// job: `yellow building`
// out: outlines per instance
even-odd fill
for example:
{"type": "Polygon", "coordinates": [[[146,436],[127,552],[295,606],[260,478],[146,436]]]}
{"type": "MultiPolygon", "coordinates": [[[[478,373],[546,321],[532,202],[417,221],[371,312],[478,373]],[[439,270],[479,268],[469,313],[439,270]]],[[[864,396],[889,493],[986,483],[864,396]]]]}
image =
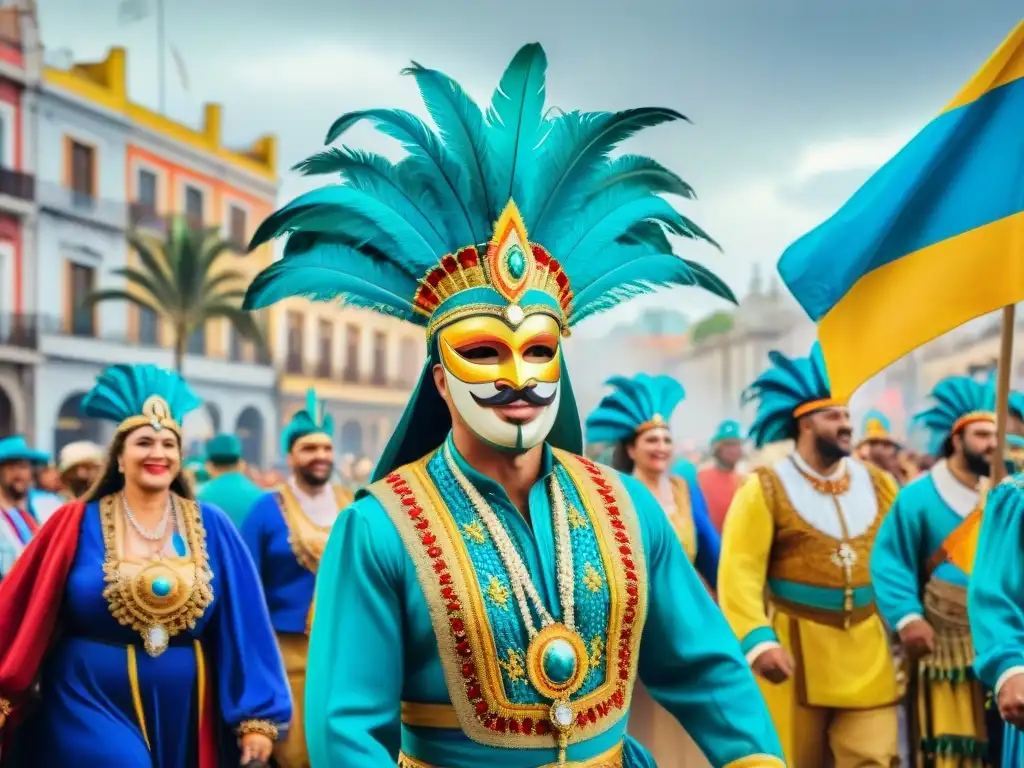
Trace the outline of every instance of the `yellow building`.
{"type": "MultiPolygon", "coordinates": [[[[113,48],[102,62],[77,64],[66,70],[46,69],[40,107],[40,274],[53,284],[40,285],[41,304],[57,319],[42,340],[48,368],[39,378],[38,410],[37,424],[53,423],[53,451],[75,438],[94,437],[100,428],[80,416],[80,398],[99,369],[112,362],[151,362],[171,366],[174,331],[156,314],[123,301],[106,302],[90,313],[79,308],[82,297],[95,288],[125,288],[125,281],[118,271],[136,266],[135,254],[127,247],[126,232],[137,229],[162,240],[171,214],[184,214],[195,227],[220,227],[223,237],[237,246],[238,254],[225,258],[222,268],[237,270],[246,275],[239,288],[273,260],[270,245],[245,256],[245,247],[256,225],[275,207],[277,193],[277,143],[273,136],[261,136],[249,148],[232,148],[223,143],[221,105],[204,104],[201,127],[193,128],[131,101],[127,91],[128,56],[123,48],[113,48]]],[[[260,317],[267,330],[268,348],[261,350],[238,336],[224,319],[212,320],[189,338],[183,372],[206,403],[205,411],[185,426],[193,444],[218,430],[239,432],[249,461],[265,466],[276,458],[278,413],[274,360],[275,308],[260,317]]]]}

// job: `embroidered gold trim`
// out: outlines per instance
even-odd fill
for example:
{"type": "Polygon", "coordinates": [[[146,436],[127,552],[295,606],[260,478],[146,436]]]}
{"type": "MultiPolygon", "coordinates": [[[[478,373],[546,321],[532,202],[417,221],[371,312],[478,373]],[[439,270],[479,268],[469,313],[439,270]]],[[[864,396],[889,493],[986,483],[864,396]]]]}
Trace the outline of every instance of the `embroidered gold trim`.
{"type": "MultiPolygon", "coordinates": [[[[619,744],[603,753],[588,759],[580,761],[570,761],[562,763],[547,763],[537,768],[624,768],[624,757],[623,746],[619,744]]],[[[440,768],[415,759],[401,752],[398,759],[398,768],[440,768]]],[[[775,768],[779,766],[786,767],[780,762],[762,763],[730,763],[730,765],[745,766],[749,765],[749,768],[775,768]]],[[[771,760],[770,756],[764,757],[771,760]]]]}
{"type": "MultiPolygon", "coordinates": [[[[413,560],[436,635],[447,687],[462,730],[476,743],[509,748],[551,748],[553,737],[549,703],[513,704],[507,700],[502,683],[500,662],[487,616],[483,592],[464,540],[427,471],[429,456],[396,471],[370,488],[396,525],[413,560]]],[[[629,708],[636,671],[639,643],[647,606],[646,568],[639,522],[626,491],[615,474],[605,474],[594,462],[557,450],[556,459],[563,466],[583,500],[584,511],[594,527],[601,556],[610,580],[609,631],[605,656],[605,682],[589,694],[572,702],[577,718],[571,744],[591,738],[613,726],[629,708]]]]}
{"type": "Polygon", "coordinates": [[[236,732],[240,737],[249,734],[257,734],[264,735],[272,741],[277,741],[279,737],[279,730],[277,726],[268,720],[257,719],[243,720],[236,729],[236,732]]]}
{"type": "Polygon", "coordinates": [[[726,764],[723,768],[786,768],[785,764],[780,758],[766,754],[757,754],[744,757],[726,764]]]}
{"type": "MultiPolygon", "coordinates": [[[[484,303],[476,303],[453,308],[435,316],[431,319],[426,329],[426,334],[429,340],[443,326],[467,317],[482,316],[491,316],[507,320],[505,307],[484,303]]],[[[524,317],[535,314],[546,314],[558,321],[562,336],[567,338],[570,334],[569,328],[564,317],[556,310],[546,304],[533,304],[521,307],[524,317]]]]}
{"type": "Polygon", "coordinates": [[[213,600],[212,573],[209,567],[205,532],[198,503],[174,496],[190,554],[184,557],[167,557],[151,560],[123,557],[121,533],[123,526],[120,494],[111,494],[100,500],[99,507],[105,550],[104,570],[106,585],[103,594],[112,616],[121,624],[139,633],[149,654],[157,656],[168,646],[153,642],[152,630],[157,627],[162,628],[168,641],[183,631],[193,629],[213,600]],[[153,573],[166,577],[171,583],[171,590],[166,597],[157,597],[145,588],[154,580],[153,573]]]}
{"type": "Polygon", "coordinates": [[[692,511],[692,498],[688,483],[685,479],[673,475],[670,480],[673,497],[676,507],[675,513],[669,516],[670,522],[689,560],[693,563],[697,554],[697,544],[696,531],[692,511]]]}
{"type": "Polygon", "coordinates": [[[413,727],[448,729],[460,729],[459,719],[453,706],[449,704],[425,703],[402,701],[401,706],[401,722],[405,725],[413,727]]]}
{"type": "MultiPolygon", "coordinates": [[[[299,564],[306,569],[315,574],[318,569],[332,526],[324,526],[314,523],[302,508],[301,504],[290,486],[282,483],[275,491],[281,513],[289,532],[288,542],[299,564]]],[[[332,484],[339,512],[352,502],[352,494],[341,485],[332,484]]]]}

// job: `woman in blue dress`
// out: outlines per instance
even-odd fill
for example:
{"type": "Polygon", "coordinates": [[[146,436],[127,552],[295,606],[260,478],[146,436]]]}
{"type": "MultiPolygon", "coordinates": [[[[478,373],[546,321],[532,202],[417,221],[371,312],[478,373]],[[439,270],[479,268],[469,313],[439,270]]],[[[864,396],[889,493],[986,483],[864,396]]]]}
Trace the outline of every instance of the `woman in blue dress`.
{"type": "Polygon", "coordinates": [[[24,766],[89,765],[216,768],[269,759],[274,742],[291,718],[291,699],[283,668],[253,563],[233,525],[218,508],[196,503],[182,472],[180,420],[201,403],[179,375],[153,366],[115,365],[105,371],[82,403],[86,414],[118,423],[101,479],[82,500],[63,505],[43,527],[0,588],[0,722],[3,728],[2,764],[24,766]]]}

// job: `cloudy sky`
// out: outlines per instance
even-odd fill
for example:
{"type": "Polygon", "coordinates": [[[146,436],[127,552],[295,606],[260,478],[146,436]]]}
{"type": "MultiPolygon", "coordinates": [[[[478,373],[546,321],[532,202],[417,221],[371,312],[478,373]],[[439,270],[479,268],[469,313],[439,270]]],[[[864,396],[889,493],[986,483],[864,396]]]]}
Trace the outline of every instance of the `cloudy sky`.
{"type": "MultiPolygon", "coordinates": [[[[319,149],[330,121],[348,110],[393,105],[422,113],[413,82],[397,73],[411,59],[450,73],[479,101],[486,101],[511,55],[526,41],[541,41],[549,56],[548,100],[562,108],[609,109],[648,105],[676,107],[694,124],[665,126],[633,140],[630,150],[651,154],[680,173],[696,188],[699,199],[683,208],[724,246],[724,255],[701,246],[683,246],[685,253],[714,267],[742,295],[754,263],[769,273],[786,245],[832,213],[878,167],[945,105],[1022,17],[1020,0],[627,0],[519,0],[510,4],[483,0],[232,0],[165,0],[168,38],[185,63],[187,87],[172,60],[168,66],[167,111],[176,119],[195,124],[203,101],[224,102],[227,139],[242,144],[267,131],[278,134],[286,166],[319,149]]],[[[136,102],[159,106],[155,19],[119,24],[119,0],[38,0],[43,38],[51,61],[97,59],[113,44],[129,48],[130,88],[136,102]]],[[[657,300],[696,317],[716,307],[716,299],[683,290],[657,300]]],[[[379,152],[390,146],[365,131],[353,131],[351,140],[379,152]]],[[[304,190],[302,182],[285,172],[282,197],[304,190]]],[[[133,3],[155,8],[156,0],[127,0],[133,3]]]]}

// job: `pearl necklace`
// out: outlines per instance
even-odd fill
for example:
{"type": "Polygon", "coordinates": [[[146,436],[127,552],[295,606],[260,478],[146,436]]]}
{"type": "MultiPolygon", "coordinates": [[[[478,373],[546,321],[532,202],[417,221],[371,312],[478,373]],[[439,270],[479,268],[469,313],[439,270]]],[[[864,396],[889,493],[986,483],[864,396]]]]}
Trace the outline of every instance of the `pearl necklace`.
{"type": "Polygon", "coordinates": [[[527,651],[527,672],[531,682],[538,692],[552,700],[550,715],[557,734],[559,752],[558,765],[565,765],[568,740],[575,722],[575,713],[568,698],[583,685],[589,666],[589,660],[586,645],[575,628],[574,566],[569,527],[568,504],[564,490],[553,474],[549,486],[556,543],[556,577],[562,611],[563,623],[557,622],[545,606],[528,569],[508,533],[493,509],[460,469],[446,444],[443,449],[444,460],[490,535],[511,583],[529,639],[527,651]],[[532,602],[541,623],[541,629],[536,628],[530,608],[532,602]]]}
{"type": "Polygon", "coordinates": [[[127,519],[138,534],[144,539],[148,541],[154,542],[163,540],[166,536],[167,528],[173,508],[173,500],[169,495],[166,507],[163,515],[156,528],[151,531],[144,529],[135,517],[129,505],[126,495],[122,492],[122,505],[127,519]]]}

